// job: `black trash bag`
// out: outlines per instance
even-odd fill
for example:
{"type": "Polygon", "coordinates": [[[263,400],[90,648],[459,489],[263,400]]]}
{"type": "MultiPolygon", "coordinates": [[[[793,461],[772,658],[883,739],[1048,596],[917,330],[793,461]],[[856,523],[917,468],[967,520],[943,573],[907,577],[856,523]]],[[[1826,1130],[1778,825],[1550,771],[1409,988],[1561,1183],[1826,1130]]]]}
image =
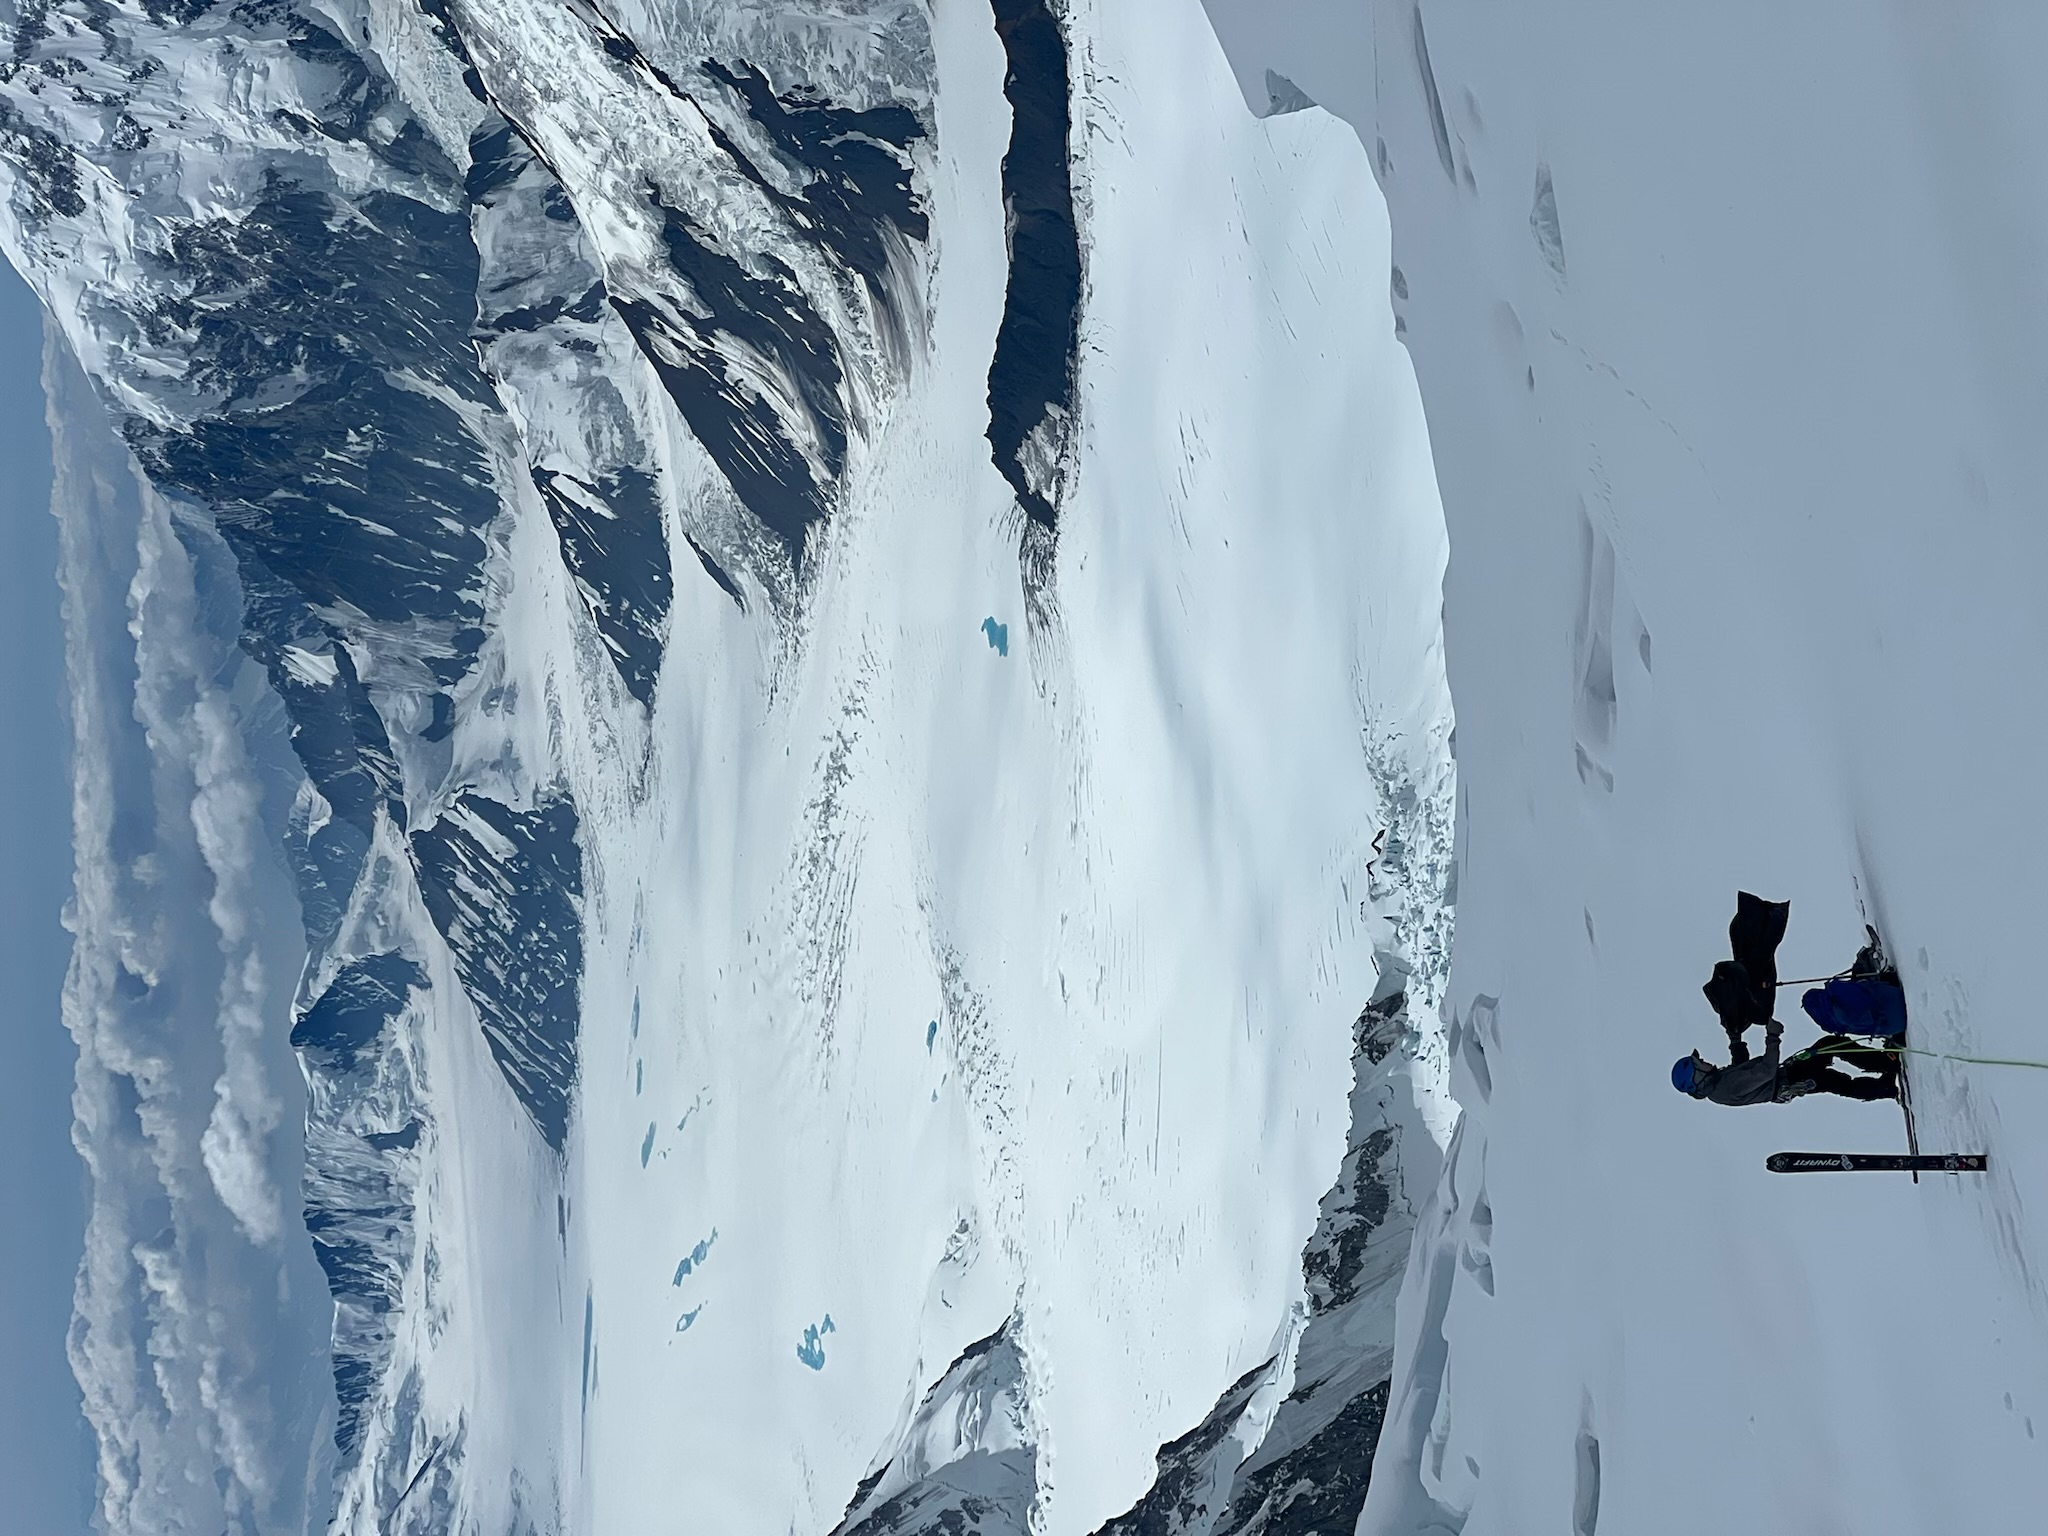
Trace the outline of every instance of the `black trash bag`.
{"type": "Polygon", "coordinates": [[[1769,1025],[1774,1011],[1777,980],[1776,951],[1784,936],[1789,922],[1789,902],[1768,902],[1746,891],[1738,893],[1738,911],[1729,926],[1732,960],[1717,963],[1702,990],[1733,1045],[1751,1025],[1769,1025]]]}

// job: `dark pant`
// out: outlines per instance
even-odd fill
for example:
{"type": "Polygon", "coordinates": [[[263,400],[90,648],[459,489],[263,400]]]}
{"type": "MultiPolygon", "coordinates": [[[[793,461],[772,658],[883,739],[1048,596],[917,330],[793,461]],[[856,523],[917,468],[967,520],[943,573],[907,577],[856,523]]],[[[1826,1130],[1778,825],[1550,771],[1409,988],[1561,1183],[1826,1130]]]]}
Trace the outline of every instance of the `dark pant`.
{"type": "Polygon", "coordinates": [[[1866,1042],[1840,1035],[1827,1035],[1783,1062],[1779,1078],[1781,1090],[1789,1088],[1795,1094],[1819,1092],[1865,1101],[1896,1099],[1898,1055],[1872,1047],[1866,1042]],[[1855,1075],[1839,1070],[1838,1064],[1857,1066],[1870,1075],[1855,1075]]]}

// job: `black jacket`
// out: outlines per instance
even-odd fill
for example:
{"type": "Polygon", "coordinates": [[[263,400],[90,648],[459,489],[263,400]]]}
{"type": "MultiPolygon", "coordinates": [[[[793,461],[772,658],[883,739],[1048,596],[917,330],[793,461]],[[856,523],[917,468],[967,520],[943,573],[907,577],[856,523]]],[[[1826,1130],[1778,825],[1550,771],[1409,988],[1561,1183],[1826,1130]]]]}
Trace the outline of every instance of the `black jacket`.
{"type": "Polygon", "coordinates": [[[1732,960],[1716,963],[1709,981],[1701,988],[1732,1042],[1738,1041],[1750,1025],[1768,1025],[1774,1010],[1777,978],[1776,951],[1785,934],[1789,917],[1789,903],[1768,902],[1746,891],[1738,893],[1738,911],[1729,926],[1732,960]]]}

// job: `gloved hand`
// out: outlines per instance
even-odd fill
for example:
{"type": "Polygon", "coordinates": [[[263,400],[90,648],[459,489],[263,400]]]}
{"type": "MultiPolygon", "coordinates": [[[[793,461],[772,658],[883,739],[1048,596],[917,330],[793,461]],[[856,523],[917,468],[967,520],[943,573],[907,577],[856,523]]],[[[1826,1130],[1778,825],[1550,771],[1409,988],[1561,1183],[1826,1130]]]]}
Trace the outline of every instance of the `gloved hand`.
{"type": "Polygon", "coordinates": [[[1731,1063],[1737,1065],[1749,1061],[1751,1054],[1745,1039],[1745,1027],[1734,1024],[1723,1018],[1724,1032],[1728,1040],[1731,1063]]]}

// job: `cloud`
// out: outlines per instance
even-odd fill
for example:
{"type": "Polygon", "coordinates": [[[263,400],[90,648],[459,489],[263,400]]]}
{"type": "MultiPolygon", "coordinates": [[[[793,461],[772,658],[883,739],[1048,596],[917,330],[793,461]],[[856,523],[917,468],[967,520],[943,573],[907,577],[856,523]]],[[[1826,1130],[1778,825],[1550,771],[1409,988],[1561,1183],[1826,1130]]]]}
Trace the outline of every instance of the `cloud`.
{"type": "MultiPolygon", "coordinates": [[[[204,870],[197,883],[210,892],[203,906],[221,959],[214,1018],[222,1059],[210,1117],[200,1143],[203,1164],[219,1196],[255,1244],[275,1244],[282,1231],[281,1201],[271,1179],[272,1141],[282,1113],[278,1095],[269,1088],[261,1055],[266,1000],[254,888],[274,867],[261,822],[261,788],[252,772],[231,705],[216,679],[233,656],[231,638],[211,635],[201,626],[193,565],[164,501],[146,488],[141,492],[137,570],[129,586],[130,632],[135,640],[135,714],[155,755],[160,817],[175,817],[177,802],[186,802],[192,842],[204,870]]],[[[176,828],[159,833],[175,846],[176,828]]],[[[179,893],[160,887],[168,899],[182,899],[179,893]]]]}
{"type": "Polygon", "coordinates": [[[252,695],[234,639],[230,565],[211,537],[142,485],[68,353],[47,349],[74,745],[75,891],[65,917],[75,939],[63,1010],[79,1049],[73,1138],[91,1173],[92,1194],[69,1348],[100,1449],[100,1526],[115,1533],[297,1532],[319,1521],[326,1463],[314,1450],[332,1409],[326,1375],[327,1292],[296,1219],[303,1090],[284,1035],[288,1001],[300,959],[296,904],[265,822],[262,764],[282,743],[247,740],[240,703],[252,695]]]}

